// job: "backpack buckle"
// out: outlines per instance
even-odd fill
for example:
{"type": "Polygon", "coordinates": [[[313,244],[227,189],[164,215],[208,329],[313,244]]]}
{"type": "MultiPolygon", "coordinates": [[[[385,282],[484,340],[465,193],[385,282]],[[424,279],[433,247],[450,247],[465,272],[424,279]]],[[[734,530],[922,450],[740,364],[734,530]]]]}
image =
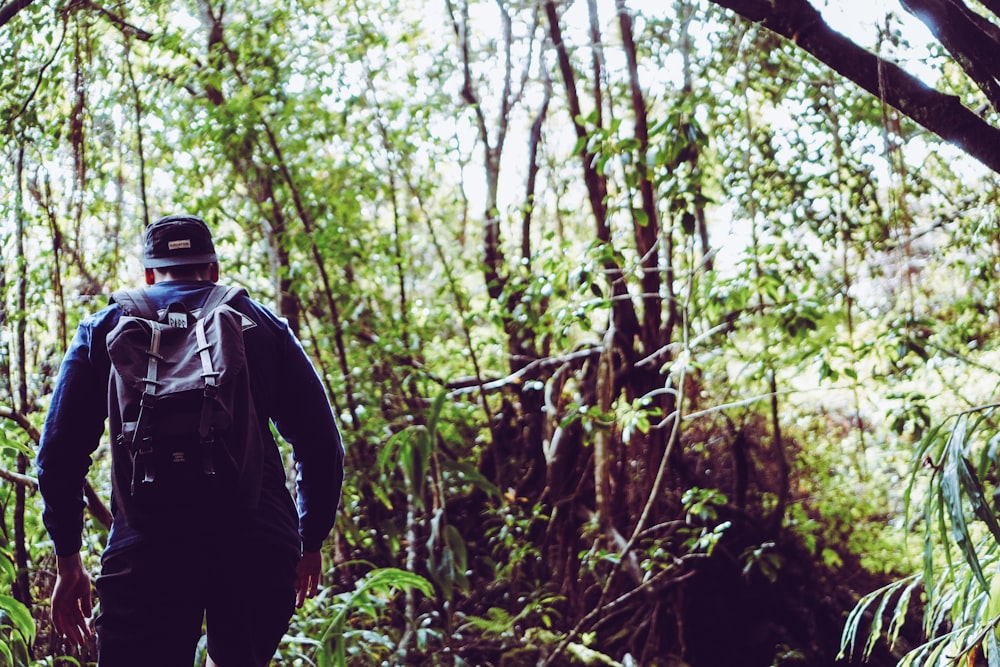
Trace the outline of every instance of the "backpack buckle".
{"type": "Polygon", "coordinates": [[[132,456],[133,472],[130,490],[132,495],[135,495],[138,486],[144,484],[152,484],[155,480],[155,471],[150,450],[136,450],[132,456]]]}
{"type": "Polygon", "coordinates": [[[209,439],[203,441],[202,462],[203,474],[207,476],[214,476],[216,473],[214,465],[214,445],[215,441],[214,428],[210,430],[209,439]]]}

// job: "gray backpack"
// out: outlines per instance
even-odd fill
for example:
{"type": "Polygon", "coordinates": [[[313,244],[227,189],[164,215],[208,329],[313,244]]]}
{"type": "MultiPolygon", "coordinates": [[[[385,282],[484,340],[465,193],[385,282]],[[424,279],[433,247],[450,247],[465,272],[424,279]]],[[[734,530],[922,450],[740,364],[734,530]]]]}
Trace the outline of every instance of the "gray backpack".
{"type": "Polygon", "coordinates": [[[114,329],[106,337],[111,366],[109,393],[109,419],[113,457],[115,501],[130,525],[138,529],[152,529],[242,507],[255,507],[259,496],[263,440],[251,393],[242,331],[255,324],[227,303],[246,292],[242,288],[214,286],[201,309],[191,313],[182,303],[173,303],[166,310],[156,311],[141,289],[116,291],[111,297],[125,312],[114,329]]]}

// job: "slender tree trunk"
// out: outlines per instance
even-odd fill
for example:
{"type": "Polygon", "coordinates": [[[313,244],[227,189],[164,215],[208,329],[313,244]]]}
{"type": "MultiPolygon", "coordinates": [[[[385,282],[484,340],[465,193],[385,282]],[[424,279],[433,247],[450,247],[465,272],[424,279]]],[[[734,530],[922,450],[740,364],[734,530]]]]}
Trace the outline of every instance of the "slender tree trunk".
{"type": "Polygon", "coordinates": [[[54,306],[56,310],[57,324],[57,334],[61,350],[66,350],[68,342],[68,331],[66,319],[65,299],[63,286],[61,252],[62,234],[54,216],[49,218],[51,238],[52,256],[52,284],[55,301],[54,306]]]}
{"type": "MultiPolygon", "coordinates": [[[[514,310],[528,308],[543,312],[546,304],[537,300],[526,304],[522,299],[530,278],[532,213],[538,168],[537,158],[541,137],[541,129],[547,114],[549,95],[547,91],[529,134],[529,167],[520,237],[521,267],[509,269],[505,264],[501,233],[501,214],[498,201],[501,162],[514,103],[521,93],[514,89],[515,76],[513,52],[514,40],[511,17],[505,2],[498,2],[502,36],[498,41],[503,51],[502,83],[493,132],[488,127],[481,96],[473,76],[469,40],[469,14],[467,0],[460,0],[458,5],[448,2],[453,28],[462,58],[463,83],[462,99],[474,116],[479,142],[483,150],[486,187],[483,215],[483,271],[488,295],[498,303],[506,332],[506,343],[511,371],[516,372],[539,357],[539,336],[534,326],[515,317],[514,310]]],[[[520,391],[515,400],[506,401],[497,413],[500,423],[489,422],[493,433],[489,454],[493,481],[503,488],[514,488],[520,493],[532,495],[544,487],[545,469],[542,434],[544,421],[542,411],[543,399],[536,390],[520,391]]],[[[528,80],[533,58],[529,57],[518,74],[521,87],[528,80]]],[[[534,35],[539,16],[536,10],[533,14],[530,35],[534,35]]]]}
{"type": "MultiPolygon", "coordinates": [[[[25,148],[23,142],[17,156],[15,195],[15,212],[16,222],[15,241],[17,264],[17,301],[18,313],[22,315],[16,319],[15,334],[15,342],[17,349],[17,375],[16,384],[18,411],[22,414],[28,414],[26,319],[23,315],[27,313],[27,260],[24,256],[26,227],[25,214],[23,203],[23,173],[25,148]]],[[[32,603],[28,573],[28,557],[25,532],[25,517],[26,487],[18,484],[15,490],[14,529],[14,554],[17,571],[14,587],[15,597],[30,608],[32,603]]],[[[21,476],[26,474],[29,462],[24,453],[19,453],[17,460],[17,471],[21,476]]]]}
{"type": "MultiPolygon", "coordinates": [[[[631,13],[623,0],[615,1],[629,76],[629,85],[634,123],[634,136],[638,146],[638,158],[635,162],[641,212],[641,216],[633,215],[633,230],[642,274],[640,280],[643,309],[640,331],[644,356],[666,348],[672,334],[672,328],[677,321],[677,300],[672,292],[675,279],[671,245],[664,249],[658,242],[661,237],[659,215],[652,171],[648,159],[650,145],[646,103],[639,76],[638,57],[631,13]],[[664,304],[666,304],[668,328],[663,327],[664,304]],[[668,292],[664,294],[664,283],[668,292]]],[[[627,395],[633,399],[653,391],[662,385],[663,379],[656,366],[652,365],[634,369],[631,374],[637,381],[628,383],[634,390],[627,395]]],[[[662,430],[656,429],[646,439],[646,450],[643,464],[646,471],[655,470],[666,451],[666,438],[662,430]]],[[[676,402],[672,393],[663,391],[659,402],[662,414],[670,414],[675,410],[676,402]]],[[[653,484],[653,477],[647,473],[636,500],[644,501],[653,484]]],[[[680,448],[673,448],[678,457],[682,454],[680,448]]]]}
{"type": "MultiPolygon", "coordinates": [[[[629,84],[634,122],[634,135],[638,145],[637,173],[642,217],[634,220],[633,226],[642,275],[640,281],[642,288],[643,315],[641,334],[647,354],[661,348],[666,343],[661,339],[662,305],[660,266],[660,254],[657,250],[657,241],[659,237],[659,219],[651,170],[646,167],[650,145],[649,140],[646,104],[639,77],[638,58],[634,38],[632,17],[623,0],[615,1],[629,75],[629,84]]],[[[669,257],[664,257],[668,270],[667,285],[672,284],[673,273],[672,264],[669,257]]],[[[669,307],[675,308],[675,300],[668,298],[669,307]]]]}
{"type": "Polygon", "coordinates": [[[144,112],[140,90],[134,75],[131,57],[131,40],[126,40],[126,50],[124,60],[128,79],[133,99],[133,106],[136,135],[136,153],[138,161],[139,193],[142,208],[143,226],[147,228],[151,221],[147,193],[144,134],[143,123],[144,112]]]}
{"type": "MultiPolygon", "coordinates": [[[[577,90],[576,74],[563,38],[558,5],[552,0],[546,0],[544,8],[549,25],[549,36],[557,54],[558,64],[565,88],[569,113],[577,138],[582,141],[579,154],[590,206],[596,224],[596,238],[600,243],[611,245],[611,229],[609,224],[607,202],[608,191],[607,180],[595,166],[594,154],[587,149],[588,130],[582,121],[583,113],[577,90]]],[[[639,330],[639,324],[626,283],[623,271],[611,253],[605,253],[602,263],[610,289],[612,318],[619,340],[631,341],[639,330]]]]}
{"type": "MultiPolygon", "coordinates": [[[[714,269],[714,261],[711,248],[704,202],[709,199],[704,192],[699,164],[701,157],[701,147],[693,144],[689,156],[691,172],[691,186],[694,196],[694,212],[704,271],[710,274],[714,269]]],[[[690,27],[696,11],[695,5],[688,0],[682,0],[682,21],[680,30],[681,36],[679,51],[682,57],[683,84],[681,94],[686,99],[693,94],[694,88],[692,69],[692,57],[695,49],[690,27]]],[[[678,312],[675,307],[668,311],[667,330],[667,340],[669,340],[678,312]]],[[[671,284],[668,278],[667,284],[671,284]]]]}
{"type": "Polygon", "coordinates": [[[769,370],[767,376],[771,397],[770,401],[772,433],[772,449],[778,465],[778,472],[777,489],[775,505],[769,517],[770,530],[773,534],[777,534],[783,522],[790,492],[790,481],[791,469],[782,434],[779,409],[777,386],[774,370],[769,370]]]}

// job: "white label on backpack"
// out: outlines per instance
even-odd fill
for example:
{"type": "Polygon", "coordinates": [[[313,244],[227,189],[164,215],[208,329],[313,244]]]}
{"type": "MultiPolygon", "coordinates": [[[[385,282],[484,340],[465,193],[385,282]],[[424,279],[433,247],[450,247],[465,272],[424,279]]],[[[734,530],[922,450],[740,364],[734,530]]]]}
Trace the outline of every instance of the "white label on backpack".
{"type": "Polygon", "coordinates": [[[190,249],[192,246],[190,239],[184,239],[180,240],[168,241],[168,249],[171,250],[186,249],[190,249]]]}
{"type": "Polygon", "coordinates": [[[188,328],[188,317],[186,313],[180,312],[169,312],[167,315],[167,324],[172,327],[177,328],[188,328]]]}

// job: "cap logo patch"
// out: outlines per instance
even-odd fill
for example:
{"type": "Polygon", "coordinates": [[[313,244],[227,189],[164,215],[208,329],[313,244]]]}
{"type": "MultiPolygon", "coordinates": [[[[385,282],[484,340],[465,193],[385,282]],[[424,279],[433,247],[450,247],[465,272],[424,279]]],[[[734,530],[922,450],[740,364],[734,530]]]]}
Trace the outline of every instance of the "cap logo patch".
{"type": "Polygon", "coordinates": [[[168,242],[168,250],[190,249],[192,246],[190,239],[182,239],[168,242]]]}

